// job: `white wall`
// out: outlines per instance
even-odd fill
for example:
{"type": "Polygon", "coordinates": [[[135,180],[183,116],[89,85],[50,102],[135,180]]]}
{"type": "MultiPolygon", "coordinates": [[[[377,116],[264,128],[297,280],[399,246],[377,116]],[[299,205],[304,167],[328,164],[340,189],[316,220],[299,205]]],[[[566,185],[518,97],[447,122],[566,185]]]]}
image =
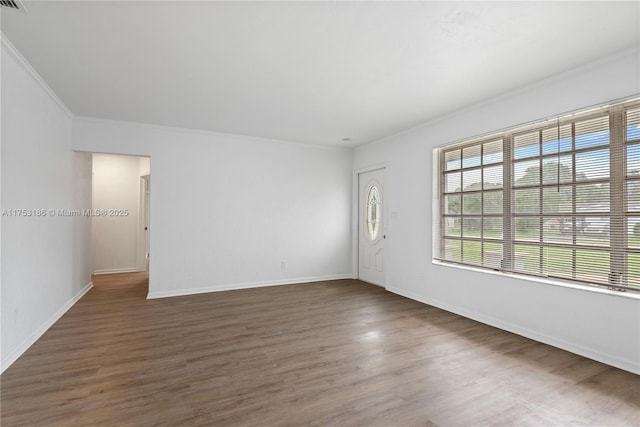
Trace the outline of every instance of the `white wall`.
{"type": "Polygon", "coordinates": [[[76,119],[73,128],[73,148],[82,151],[150,156],[153,167],[150,203],[150,298],[252,286],[319,280],[351,276],[350,208],[351,186],[351,155],[345,150],[235,136],[91,119],[76,119]],[[287,268],[280,268],[285,260],[287,268]]]}
{"type": "Polygon", "coordinates": [[[1,365],[3,371],[63,314],[90,286],[90,265],[88,257],[90,233],[90,218],[55,216],[49,209],[76,209],[89,208],[91,203],[91,163],[89,155],[71,152],[70,142],[72,122],[69,114],[16,51],[3,38],[1,72],[2,98],[1,209],[45,209],[48,215],[39,217],[2,216],[1,305],[1,365]]]}
{"type": "Polygon", "coordinates": [[[98,274],[128,272],[137,271],[137,255],[138,221],[140,198],[139,192],[141,171],[148,168],[142,158],[130,156],[119,156],[95,154],[93,158],[93,186],[92,195],[94,212],[106,212],[107,216],[94,216],[92,220],[92,264],[94,273],[98,274]],[[120,215],[124,209],[128,215],[120,215]]]}
{"type": "Polygon", "coordinates": [[[387,196],[389,213],[396,213],[389,218],[387,248],[387,288],[392,291],[607,363],[638,373],[640,369],[640,299],[608,293],[584,291],[486,273],[432,264],[432,150],[437,146],[556,114],[635,94],[640,92],[639,51],[626,52],[492,101],[427,124],[406,133],[358,148],[354,154],[354,170],[383,162],[387,162],[387,196]]]}

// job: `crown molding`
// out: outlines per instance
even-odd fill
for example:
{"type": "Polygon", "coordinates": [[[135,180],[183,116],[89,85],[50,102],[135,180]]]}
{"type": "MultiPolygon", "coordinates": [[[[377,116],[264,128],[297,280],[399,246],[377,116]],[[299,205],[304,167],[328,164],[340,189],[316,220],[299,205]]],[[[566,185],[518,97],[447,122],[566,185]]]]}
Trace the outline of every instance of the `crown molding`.
{"type": "Polygon", "coordinates": [[[40,85],[49,96],[59,107],[65,114],[68,118],[73,120],[75,117],[71,111],[50,87],[35,69],[2,32],[1,35],[1,41],[2,47],[14,57],[34,80],[40,85]]]}

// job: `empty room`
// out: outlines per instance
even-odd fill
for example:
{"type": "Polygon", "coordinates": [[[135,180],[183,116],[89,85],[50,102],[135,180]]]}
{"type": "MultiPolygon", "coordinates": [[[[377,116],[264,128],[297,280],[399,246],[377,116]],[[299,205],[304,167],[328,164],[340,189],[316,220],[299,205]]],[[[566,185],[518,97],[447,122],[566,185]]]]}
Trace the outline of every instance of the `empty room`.
{"type": "Polygon", "coordinates": [[[4,426],[103,426],[191,425],[214,426],[536,426],[550,425],[640,426],[640,3],[636,1],[507,2],[389,1],[5,1],[0,2],[1,35],[0,422],[4,426]]]}

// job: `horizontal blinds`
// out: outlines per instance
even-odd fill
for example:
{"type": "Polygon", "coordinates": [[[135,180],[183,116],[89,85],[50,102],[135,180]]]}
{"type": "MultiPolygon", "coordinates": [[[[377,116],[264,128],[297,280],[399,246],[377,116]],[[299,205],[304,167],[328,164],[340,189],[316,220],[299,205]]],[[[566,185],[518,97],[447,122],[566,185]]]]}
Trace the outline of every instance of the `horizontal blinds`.
{"type": "Polygon", "coordinates": [[[500,136],[443,149],[441,155],[441,173],[440,260],[520,273],[545,276],[619,288],[640,289],[640,107],[637,103],[617,105],[564,119],[505,132],[500,136]]]}
{"type": "Polygon", "coordinates": [[[626,282],[628,286],[640,288],[640,107],[625,109],[623,128],[625,144],[624,148],[625,160],[624,168],[625,178],[625,188],[624,197],[626,201],[625,212],[625,231],[628,238],[626,242],[626,282]]]}
{"type": "Polygon", "coordinates": [[[511,219],[513,230],[512,241],[514,245],[512,271],[603,284],[609,284],[610,259],[610,163],[611,155],[609,114],[588,119],[559,124],[554,127],[537,129],[514,135],[512,172],[513,180],[511,219]]]}
{"type": "Polygon", "coordinates": [[[443,258],[449,261],[500,269],[503,249],[502,235],[503,191],[503,138],[494,138],[485,141],[472,144],[459,148],[443,151],[443,181],[441,232],[444,237],[442,248],[443,258]]]}

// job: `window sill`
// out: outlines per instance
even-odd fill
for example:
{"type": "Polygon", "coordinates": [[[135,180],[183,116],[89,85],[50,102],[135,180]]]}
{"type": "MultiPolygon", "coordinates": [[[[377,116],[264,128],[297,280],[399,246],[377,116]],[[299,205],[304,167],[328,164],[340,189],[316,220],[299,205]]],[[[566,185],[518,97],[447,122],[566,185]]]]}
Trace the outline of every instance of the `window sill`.
{"type": "Polygon", "coordinates": [[[527,281],[540,283],[548,285],[574,289],[587,292],[597,293],[631,299],[640,300],[640,292],[632,290],[627,290],[623,292],[609,289],[597,286],[592,286],[556,279],[523,275],[498,271],[464,265],[453,264],[433,259],[431,264],[440,266],[477,272],[481,273],[527,281]]]}

